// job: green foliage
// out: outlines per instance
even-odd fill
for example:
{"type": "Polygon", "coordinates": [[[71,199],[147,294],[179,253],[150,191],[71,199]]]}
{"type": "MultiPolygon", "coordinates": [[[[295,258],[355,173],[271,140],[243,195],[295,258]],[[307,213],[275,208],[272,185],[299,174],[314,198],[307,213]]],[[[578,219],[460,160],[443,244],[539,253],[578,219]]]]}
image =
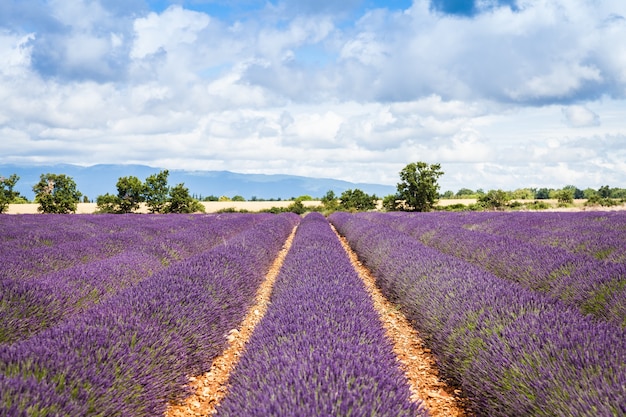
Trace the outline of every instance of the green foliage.
{"type": "Polygon", "coordinates": [[[483,195],[478,198],[478,203],[487,209],[502,209],[506,206],[510,200],[510,197],[508,193],[502,190],[498,189],[499,190],[491,190],[486,194],[483,195]]]}
{"type": "Polygon", "coordinates": [[[302,202],[303,201],[296,200],[288,206],[286,211],[295,213],[299,215],[303,214],[307,211],[302,202]]]}
{"type": "Polygon", "coordinates": [[[513,191],[511,194],[512,199],[523,200],[531,200],[535,198],[535,193],[529,188],[521,188],[513,191]]]}
{"type": "Polygon", "coordinates": [[[25,196],[18,195],[14,197],[10,203],[11,204],[28,204],[31,202],[24,197],[25,196]]]}
{"type": "Polygon", "coordinates": [[[565,188],[561,190],[557,190],[554,194],[554,196],[557,200],[559,206],[566,206],[572,204],[574,199],[575,191],[574,189],[569,188],[565,188]]]}
{"type": "Polygon", "coordinates": [[[526,204],[526,208],[534,210],[542,210],[549,209],[550,205],[544,201],[540,201],[536,200],[535,202],[529,203],[526,204]]]}
{"type": "Polygon", "coordinates": [[[339,201],[337,197],[334,192],[335,191],[329,190],[321,199],[322,205],[325,210],[330,211],[335,211],[339,209],[339,201]]]}
{"type": "Polygon", "coordinates": [[[395,194],[391,195],[388,195],[383,198],[382,205],[384,210],[387,211],[397,211],[398,209],[399,196],[395,194]]]}
{"type": "Polygon", "coordinates": [[[164,170],[156,174],[154,174],[146,178],[143,195],[149,212],[154,213],[164,213],[165,211],[168,199],[169,188],[167,184],[167,179],[169,174],[169,170],[164,170]]]}
{"type": "Polygon", "coordinates": [[[611,190],[609,186],[607,185],[603,186],[601,186],[598,190],[598,195],[602,198],[610,198],[611,196],[611,190]]]}
{"type": "Polygon", "coordinates": [[[620,203],[616,200],[608,197],[601,197],[600,194],[596,193],[588,198],[586,202],[585,201],[585,206],[597,206],[597,205],[609,207],[610,206],[615,206],[619,204],[620,203]]]}
{"type": "Polygon", "coordinates": [[[249,213],[249,210],[243,209],[238,209],[234,207],[228,207],[226,208],[220,209],[215,212],[218,213],[249,213]]]}
{"type": "Polygon", "coordinates": [[[136,176],[120,177],[116,185],[118,192],[116,196],[109,194],[98,196],[97,201],[98,213],[132,213],[139,209],[141,203],[145,201],[150,213],[184,213],[205,212],[205,206],[191,196],[188,189],[181,183],[170,189],[167,183],[169,171],[165,170],[147,177],[144,185],[136,176]]]}
{"type": "Polygon", "coordinates": [[[462,198],[468,196],[472,196],[476,193],[470,189],[464,188],[460,188],[455,195],[458,198],[462,198]]]}
{"type": "Polygon", "coordinates": [[[98,196],[96,200],[97,208],[97,213],[119,213],[119,199],[117,196],[107,193],[106,194],[98,196]]]}
{"type": "Polygon", "coordinates": [[[297,200],[287,206],[288,207],[276,207],[276,206],[266,209],[261,210],[261,212],[277,214],[281,213],[292,212],[296,214],[301,215],[309,211],[317,211],[313,208],[309,208],[305,207],[302,201],[297,200]]]}
{"type": "Polygon", "coordinates": [[[168,213],[186,213],[205,212],[204,205],[191,197],[188,188],[184,187],[183,182],[173,187],[170,191],[170,197],[165,210],[168,213]]]}
{"type": "Polygon", "coordinates": [[[35,201],[39,204],[38,211],[45,213],[59,213],[63,214],[76,212],[77,205],[82,195],[77,189],[76,184],[72,178],[62,174],[41,174],[39,183],[32,187],[35,194],[35,201]]]}
{"type": "Polygon", "coordinates": [[[312,201],[314,200],[312,196],[308,195],[301,195],[294,200],[299,201],[312,201]]]}
{"type": "Polygon", "coordinates": [[[584,194],[583,190],[580,189],[573,185],[565,185],[567,186],[563,187],[563,190],[569,190],[571,191],[573,195],[573,199],[582,199],[584,198],[584,194]]]}
{"type": "Polygon", "coordinates": [[[611,198],[615,198],[624,200],[625,198],[626,200],[626,189],[614,188],[612,189],[611,190],[611,198]]]}
{"type": "Polygon", "coordinates": [[[547,188],[541,188],[537,190],[536,189],[534,198],[537,199],[549,199],[551,190],[547,188]]]}
{"type": "Polygon", "coordinates": [[[140,203],[144,201],[144,184],[136,176],[131,176],[127,177],[123,177],[119,178],[116,186],[118,193],[117,195],[119,208],[118,212],[123,213],[130,213],[135,211],[140,208],[140,203]]]}
{"type": "Polygon", "coordinates": [[[429,165],[425,162],[409,163],[400,173],[401,182],[397,184],[397,192],[399,199],[403,201],[402,209],[409,211],[413,211],[424,212],[432,210],[437,201],[439,189],[438,178],[444,174],[439,163],[429,165]]]}
{"type": "Polygon", "coordinates": [[[340,197],[340,202],[339,204],[341,208],[347,210],[360,211],[364,211],[371,210],[376,208],[376,202],[378,198],[374,195],[369,195],[361,190],[359,189],[348,189],[343,192],[340,197]]]}
{"type": "Polygon", "coordinates": [[[242,196],[238,195],[236,195],[232,197],[231,201],[239,202],[243,202],[247,200],[242,196]]]}
{"type": "Polygon", "coordinates": [[[448,211],[458,212],[459,211],[468,211],[470,210],[470,206],[460,203],[454,203],[456,204],[452,204],[444,206],[440,208],[438,208],[439,210],[448,211]]]}
{"type": "Polygon", "coordinates": [[[19,178],[16,174],[13,174],[7,178],[0,176],[0,213],[4,213],[8,209],[8,205],[21,195],[18,194],[20,193],[13,190],[19,178]]]}
{"type": "Polygon", "coordinates": [[[97,211],[100,213],[132,213],[139,209],[140,203],[144,201],[144,184],[136,177],[130,176],[128,177],[120,177],[116,183],[117,195],[112,195],[108,193],[97,197],[96,201],[97,205],[97,211]]]}

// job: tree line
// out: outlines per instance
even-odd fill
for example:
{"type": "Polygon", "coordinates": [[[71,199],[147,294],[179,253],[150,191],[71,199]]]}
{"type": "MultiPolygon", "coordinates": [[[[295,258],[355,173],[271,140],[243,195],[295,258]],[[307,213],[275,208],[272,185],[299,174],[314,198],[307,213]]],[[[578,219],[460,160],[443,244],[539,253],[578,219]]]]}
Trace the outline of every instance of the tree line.
{"type": "MultiPolygon", "coordinates": [[[[139,209],[140,205],[144,203],[150,213],[183,213],[204,212],[204,206],[191,196],[183,183],[170,187],[167,182],[169,171],[163,170],[156,174],[150,175],[143,182],[136,176],[120,177],[116,185],[117,194],[107,194],[96,197],[97,211],[101,213],[132,213],[139,209]]],[[[54,174],[49,173],[40,175],[40,181],[32,187],[35,194],[35,202],[39,204],[37,211],[44,213],[75,213],[79,202],[83,195],[77,188],[75,181],[70,177],[64,174],[54,174]]],[[[5,212],[10,203],[26,201],[18,192],[14,191],[15,185],[20,178],[14,174],[8,178],[0,177],[0,213],[5,212]]]]}
{"type": "MultiPolygon", "coordinates": [[[[537,188],[523,188],[512,191],[494,190],[485,191],[462,188],[456,193],[449,191],[440,194],[439,178],[444,174],[439,163],[431,164],[422,161],[407,164],[399,173],[400,180],[397,184],[396,193],[382,198],[382,208],[387,211],[409,211],[424,212],[434,210],[440,198],[476,199],[471,205],[459,204],[447,206],[447,210],[474,210],[525,207],[539,209],[549,207],[540,200],[556,199],[559,205],[569,205],[576,199],[586,199],[588,204],[613,205],[626,202],[626,189],[603,186],[596,190],[589,188],[581,190],[571,184],[560,189],[537,188]],[[520,200],[534,201],[522,204],[520,200]]],[[[170,187],[168,183],[169,170],[163,170],[147,177],[144,182],[134,176],[120,177],[116,184],[117,193],[98,196],[96,200],[98,213],[134,213],[144,204],[150,213],[192,213],[206,211],[198,198],[193,197],[183,183],[170,187]]],[[[63,174],[47,174],[40,175],[40,180],[33,188],[39,213],[74,213],[82,196],[85,203],[89,201],[78,189],[73,179],[63,174]]],[[[308,210],[331,212],[336,210],[363,211],[376,209],[380,198],[358,189],[348,189],[338,196],[330,189],[321,199],[321,206],[316,208],[304,207],[302,201],[313,200],[310,196],[297,197],[287,208],[274,208],[267,210],[271,212],[290,211],[301,214],[308,210]]],[[[0,176],[0,213],[6,212],[9,203],[28,202],[14,189],[19,177],[14,174],[6,178],[0,176]]],[[[238,195],[232,198],[209,196],[203,201],[247,201],[238,195]]]]}

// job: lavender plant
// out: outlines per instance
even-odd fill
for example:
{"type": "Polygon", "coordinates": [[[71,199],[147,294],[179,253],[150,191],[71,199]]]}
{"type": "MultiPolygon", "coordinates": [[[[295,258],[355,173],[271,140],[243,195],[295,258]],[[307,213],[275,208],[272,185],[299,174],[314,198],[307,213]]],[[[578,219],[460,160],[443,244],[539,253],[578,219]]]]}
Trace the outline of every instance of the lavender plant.
{"type": "Polygon", "coordinates": [[[217,410],[217,416],[362,416],[366,415],[387,416],[406,416],[427,415],[420,405],[410,401],[407,383],[398,366],[370,298],[335,234],[324,217],[317,213],[310,213],[302,221],[276,282],[269,309],[261,322],[257,325],[244,353],[231,376],[227,395],[217,410]]]}
{"type": "Polygon", "coordinates": [[[0,414],[32,415],[30,410],[36,410],[39,415],[122,416],[152,416],[162,414],[168,401],[186,394],[187,376],[208,370],[213,358],[225,347],[225,334],[241,321],[268,267],[299,218],[286,214],[278,216],[264,216],[262,221],[220,245],[175,264],[120,292],[90,309],[44,331],[29,339],[11,344],[0,345],[0,414]],[[52,389],[55,393],[50,400],[43,400],[52,389]]]}
{"type": "MultiPolygon", "coordinates": [[[[427,245],[475,264],[504,279],[515,281],[530,289],[542,292],[561,300],[585,314],[590,314],[596,318],[626,326],[626,316],[622,310],[614,308],[607,301],[614,294],[622,294],[626,287],[626,263],[607,262],[585,253],[574,253],[560,247],[546,246],[514,238],[518,235],[516,226],[508,226],[509,235],[497,235],[474,230],[490,222],[496,215],[487,212],[484,219],[478,213],[467,214],[447,213],[430,213],[418,216],[403,214],[386,215],[379,213],[369,213],[363,217],[389,225],[398,231],[405,231],[427,245]]],[[[517,213],[506,216],[514,225],[517,213]]],[[[540,216],[546,213],[534,214],[540,216]]]]}
{"type": "MultiPolygon", "coordinates": [[[[13,342],[32,335],[90,307],[95,304],[172,263],[209,249],[267,217],[266,215],[243,215],[237,214],[224,219],[204,216],[195,218],[195,222],[187,220],[183,223],[173,215],[151,221],[151,226],[158,224],[162,231],[157,228],[147,231],[142,227],[146,224],[141,221],[126,225],[124,216],[109,216],[107,226],[110,235],[114,237],[115,252],[122,250],[118,254],[91,261],[80,262],[69,268],[30,277],[5,277],[0,279],[0,342],[13,342]],[[119,218],[122,229],[118,232],[113,232],[119,218]]],[[[95,245],[91,252],[108,252],[98,240],[91,238],[81,242],[80,246],[95,245]]],[[[25,258],[38,259],[31,253],[25,252],[25,258]]],[[[47,216],[36,216],[43,221],[47,221],[47,216]]],[[[83,221],[84,227],[88,228],[88,224],[83,221]]]]}
{"type": "Polygon", "coordinates": [[[588,211],[590,212],[536,213],[532,212],[508,213],[474,213],[457,219],[463,222],[463,227],[470,227],[474,230],[497,235],[514,237],[519,240],[536,243],[546,246],[558,247],[577,254],[584,254],[603,261],[623,263],[626,259],[626,215],[623,211],[607,212],[588,211]]]}
{"type": "Polygon", "coordinates": [[[503,280],[471,264],[423,245],[412,237],[388,226],[345,213],[336,213],[330,216],[331,221],[348,240],[364,262],[372,269],[383,292],[398,305],[418,329],[438,358],[440,369],[452,382],[460,385],[471,400],[476,416],[623,416],[626,412],[626,330],[608,323],[594,321],[556,299],[527,289],[514,282],[503,280]]]}

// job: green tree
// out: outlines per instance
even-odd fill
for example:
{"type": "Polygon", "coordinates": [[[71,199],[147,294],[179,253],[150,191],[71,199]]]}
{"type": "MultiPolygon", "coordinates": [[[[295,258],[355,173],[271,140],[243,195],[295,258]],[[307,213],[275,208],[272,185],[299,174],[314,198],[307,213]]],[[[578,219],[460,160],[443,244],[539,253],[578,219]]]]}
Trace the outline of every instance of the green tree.
{"type": "Polygon", "coordinates": [[[164,213],[165,211],[168,200],[169,188],[167,183],[167,179],[169,174],[169,170],[164,170],[156,174],[154,174],[146,178],[143,195],[147,206],[150,213],[164,213]]]}
{"type": "Polygon", "coordinates": [[[567,186],[563,187],[563,190],[571,190],[573,194],[573,199],[582,199],[584,198],[584,194],[583,190],[580,189],[573,185],[565,185],[567,186]]]}
{"type": "Polygon", "coordinates": [[[105,193],[107,194],[97,196],[96,200],[97,212],[100,213],[119,213],[119,200],[118,196],[109,193],[105,193]]]}
{"type": "Polygon", "coordinates": [[[549,199],[550,197],[550,192],[551,190],[547,188],[541,188],[535,191],[535,199],[549,199]]]}
{"type": "Polygon", "coordinates": [[[620,188],[613,188],[611,191],[611,198],[624,199],[626,199],[626,189],[620,188]]]}
{"type": "Polygon", "coordinates": [[[455,195],[458,198],[469,197],[473,197],[475,194],[476,193],[472,190],[467,188],[460,188],[455,195]]]}
{"type": "Polygon", "coordinates": [[[535,198],[535,194],[531,189],[527,188],[522,188],[514,190],[511,194],[512,199],[522,200],[530,200],[535,198]]]}
{"type": "Polygon", "coordinates": [[[233,201],[240,202],[244,202],[246,201],[244,197],[240,195],[234,195],[231,200],[233,201]]]}
{"type": "Polygon", "coordinates": [[[382,206],[384,210],[389,211],[397,211],[399,207],[399,196],[395,194],[391,194],[384,197],[382,202],[382,206]]]}
{"type": "Polygon", "coordinates": [[[378,198],[374,195],[369,195],[361,190],[359,189],[348,189],[343,192],[340,197],[340,206],[344,209],[349,210],[364,211],[374,209],[376,206],[376,202],[378,198]]]}
{"type": "Polygon", "coordinates": [[[403,204],[402,209],[409,211],[415,211],[422,212],[431,211],[437,200],[440,186],[437,181],[440,176],[444,174],[441,168],[440,164],[428,164],[422,161],[415,163],[411,163],[404,167],[400,173],[401,182],[397,184],[397,193],[399,200],[403,200],[403,204]]]}
{"type": "Polygon", "coordinates": [[[301,215],[305,213],[307,211],[306,208],[302,202],[302,201],[296,199],[295,201],[290,204],[289,205],[286,209],[286,211],[295,213],[296,214],[301,215]]]}
{"type": "Polygon", "coordinates": [[[555,193],[555,198],[557,199],[559,207],[560,206],[565,206],[573,203],[575,192],[576,191],[570,188],[563,188],[565,189],[557,190],[555,193]]]}
{"type": "Polygon", "coordinates": [[[588,199],[594,198],[598,195],[596,190],[591,188],[585,188],[587,189],[583,190],[583,198],[588,199]]]}
{"type": "Polygon", "coordinates": [[[607,185],[603,186],[602,186],[598,189],[598,193],[601,198],[610,198],[611,196],[611,190],[609,186],[607,185]]]}
{"type": "Polygon", "coordinates": [[[490,190],[487,194],[481,195],[478,199],[478,203],[484,207],[490,209],[501,209],[507,205],[510,200],[510,197],[508,193],[504,191],[499,189],[500,190],[490,190]]]}
{"type": "Polygon", "coordinates": [[[303,195],[299,196],[294,200],[299,201],[312,201],[314,200],[312,196],[308,195],[303,195]]]}
{"type": "Polygon", "coordinates": [[[96,200],[98,212],[103,213],[131,213],[139,209],[140,203],[144,201],[144,184],[135,176],[120,177],[116,183],[117,195],[112,195],[108,193],[102,196],[98,196],[96,200]]]}
{"type": "Polygon", "coordinates": [[[39,204],[38,211],[45,213],[76,213],[77,205],[80,200],[82,193],[77,190],[76,184],[72,178],[62,174],[41,174],[39,183],[32,187],[35,194],[35,201],[39,204]]]}
{"type": "Polygon", "coordinates": [[[130,213],[139,209],[140,203],[144,201],[145,197],[144,196],[145,187],[139,178],[132,176],[120,177],[116,183],[118,203],[119,207],[118,212],[123,213],[130,213]]]}
{"type": "Polygon", "coordinates": [[[325,209],[331,211],[336,211],[339,207],[339,201],[333,190],[329,190],[321,199],[322,204],[324,208],[325,209]]]}
{"type": "Polygon", "coordinates": [[[13,174],[7,178],[0,176],[0,213],[3,213],[7,210],[10,203],[20,196],[19,193],[13,190],[20,177],[15,174],[13,174]]]}
{"type": "Polygon", "coordinates": [[[171,213],[186,213],[205,212],[205,206],[190,196],[188,188],[184,187],[184,183],[181,183],[171,188],[168,204],[166,208],[166,212],[171,213]]]}

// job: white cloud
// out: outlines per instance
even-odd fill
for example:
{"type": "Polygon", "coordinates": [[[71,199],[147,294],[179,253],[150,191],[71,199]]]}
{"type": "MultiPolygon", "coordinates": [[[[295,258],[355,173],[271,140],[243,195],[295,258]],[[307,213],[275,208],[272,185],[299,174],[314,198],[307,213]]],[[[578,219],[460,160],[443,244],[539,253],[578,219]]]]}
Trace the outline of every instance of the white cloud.
{"type": "Polygon", "coordinates": [[[168,164],[167,168],[226,169],[242,172],[286,173],[395,184],[403,166],[416,160],[443,163],[442,188],[517,188],[523,186],[561,186],[571,182],[580,187],[626,183],[625,159],[626,65],[626,4],[620,1],[564,0],[517,1],[518,11],[484,5],[489,11],[467,19],[431,13],[427,0],[416,0],[408,11],[371,10],[352,23],[327,13],[336,6],[320,4],[316,15],[292,14],[297,9],[266,5],[261,21],[249,16],[233,22],[178,6],[141,15],[114,16],[97,1],[52,1],[51,30],[0,30],[0,130],[5,138],[0,144],[3,161],[38,161],[72,163],[139,162],[153,165],[168,164]]]}
{"type": "Polygon", "coordinates": [[[101,25],[103,20],[107,20],[110,16],[98,1],[72,0],[53,0],[49,2],[52,12],[52,16],[57,20],[68,27],[72,27],[75,31],[90,32],[96,27],[101,25]]]}
{"type": "Polygon", "coordinates": [[[589,109],[585,106],[575,105],[563,107],[562,111],[565,118],[565,123],[572,127],[583,127],[596,126],[600,125],[600,120],[598,115],[589,109]]]}
{"type": "Polygon", "coordinates": [[[331,111],[320,113],[312,113],[298,114],[294,116],[294,121],[285,130],[284,142],[288,145],[299,145],[304,148],[334,148],[338,147],[337,134],[344,120],[340,115],[331,111]]]}
{"type": "Polygon", "coordinates": [[[365,65],[380,65],[385,57],[385,46],[380,42],[376,40],[376,35],[370,32],[360,33],[353,39],[349,39],[341,49],[340,56],[343,59],[353,59],[365,65]]]}
{"type": "Polygon", "coordinates": [[[538,74],[533,76],[524,83],[519,89],[515,88],[508,91],[508,95],[515,100],[542,100],[548,98],[569,98],[588,82],[595,82],[600,83],[602,80],[599,69],[587,66],[583,66],[578,64],[565,63],[565,64],[553,67],[548,74],[538,74]]]}
{"type": "Polygon", "coordinates": [[[25,72],[29,71],[29,67],[31,63],[32,45],[31,41],[35,39],[35,35],[31,33],[25,35],[5,34],[0,31],[0,54],[3,58],[0,62],[0,75],[13,76],[19,76],[25,72]]]}
{"type": "Polygon", "coordinates": [[[178,45],[183,44],[191,45],[197,41],[199,32],[209,24],[210,18],[206,15],[202,13],[186,10],[179,6],[172,6],[161,14],[151,13],[146,18],[140,18],[135,20],[134,25],[135,37],[132,49],[130,54],[131,58],[143,58],[147,56],[163,50],[167,52],[175,50],[178,45]]]}

